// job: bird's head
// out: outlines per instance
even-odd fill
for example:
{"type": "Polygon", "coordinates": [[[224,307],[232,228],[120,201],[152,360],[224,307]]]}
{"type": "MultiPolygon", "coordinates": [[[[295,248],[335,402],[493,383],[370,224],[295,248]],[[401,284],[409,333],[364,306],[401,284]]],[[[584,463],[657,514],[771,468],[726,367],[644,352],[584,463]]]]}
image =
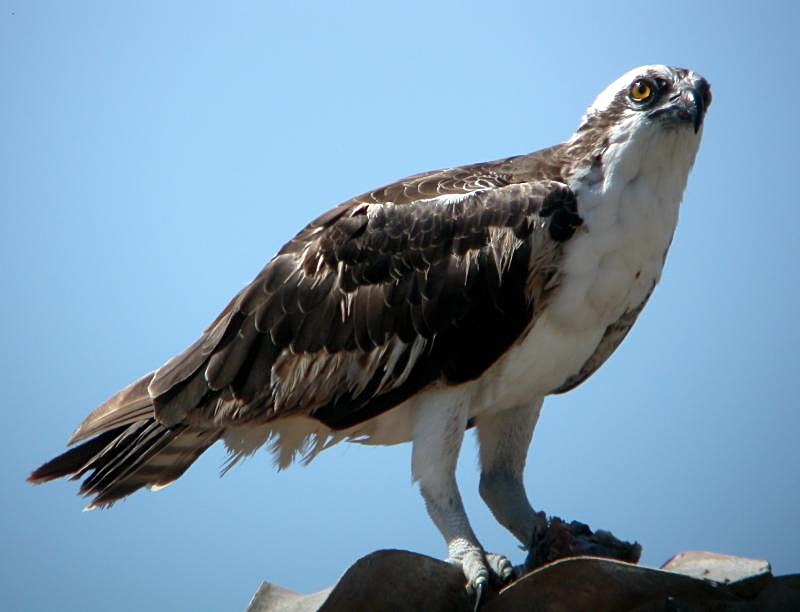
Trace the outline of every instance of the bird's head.
{"type": "Polygon", "coordinates": [[[690,128],[696,134],[701,130],[705,114],[711,102],[711,91],[708,82],[701,76],[690,70],[660,65],[650,65],[633,69],[609,85],[597,98],[584,115],[579,132],[595,128],[606,129],[613,126],[625,126],[629,130],[659,126],[663,128],[674,129],[690,128]]]}
{"type": "Polygon", "coordinates": [[[569,141],[565,150],[575,160],[576,176],[592,176],[596,179],[621,177],[625,181],[635,178],[639,172],[647,170],[662,173],[668,168],[676,177],[676,184],[684,185],[699,146],[705,114],[711,102],[711,91],[707,81],[693,71],[661,65],[650,65],[633,69],[615,81],[602,92],[586,112],[578,129],[569,141]],[[598,162],[604,167],[603,172],[599,172],[598,162]]]}

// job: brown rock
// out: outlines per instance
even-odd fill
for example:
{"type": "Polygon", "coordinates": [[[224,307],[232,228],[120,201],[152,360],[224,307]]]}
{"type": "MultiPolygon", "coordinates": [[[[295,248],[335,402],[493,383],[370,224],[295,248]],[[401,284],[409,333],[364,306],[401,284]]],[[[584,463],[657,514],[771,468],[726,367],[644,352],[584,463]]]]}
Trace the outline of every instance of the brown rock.
{"type": "MultiPolygon", "coordinates": [[[[582,610],[602,611],[637,610],[641,612],[714,610],[734,612],[800,610],[800,576],[772,577],[766,562],[707,553],[684,553],[673,558],[660,570],[641,567],[628,563],[598,557],[577,557],[558,560],[532,571],[497,593],[489,593],[480,608],[488,612],[524,610],[551,612],[582,610]]],[[[407,551],[383,550],[368,555],[352,565],[332,589],[304,597],[265,582],[251,602],[248,612],[309,612],[316,609],[325,612],[343,612],[352,610],[439,611],[471,611],[474,603],[465,588],[463,575],[459,569],[442,561],[407,551]]]]}

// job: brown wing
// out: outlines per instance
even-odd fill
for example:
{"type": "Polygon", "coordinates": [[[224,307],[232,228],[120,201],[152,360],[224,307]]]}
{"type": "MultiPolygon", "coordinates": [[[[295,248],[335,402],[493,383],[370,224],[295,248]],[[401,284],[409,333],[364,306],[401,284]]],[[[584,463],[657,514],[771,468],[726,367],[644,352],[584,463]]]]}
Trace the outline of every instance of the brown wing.
{"type": "Polygon", "coordinates": [[[416,391],[433,382],[458,383],[478,377],[520,336],[539,306],[531,288],[547,285],[533,278],[554,275],[561,242],[569,238],[580,220],[575,213],[574,197],[566,186],[553,180],[511,182],[531,177],[520,168],[535,166],[529,156],[413,177],[348,201],[314,221],[285,246],[249,286],[235,298],[200,340],[157,372],[149,387],[159,420],[167,424],[190,423],[238,424],[302,412],[338,429],[352,426],[400,403],[416,391]],[[533,250],[539,263],[534,271],[530,264],[533,250]]]}
{"type": "Polygon", "coordinates": [[[276,255],[250,285],[242,290],[195,343],[164,366],[125,389],[94,411],[76,431],[71,441],[83,443],[42,466],[30,476],[34,483],[71,474],[75,479],[90,471],[80,492],[96,496],[93,505],[106,505],[144,485],[161,486],[177,478],[228,426],[259,422],[299,413],[315,417],[335,430],[351,426],[393,407],[433,381],[454,384],[479,377],[523,332],[546,300],[545,287],[552,287],[562,245],[580,223],[573,193],[559,180],[557,147],[533,155],[416,176],[350,200],[313,221],[276,255]]]}

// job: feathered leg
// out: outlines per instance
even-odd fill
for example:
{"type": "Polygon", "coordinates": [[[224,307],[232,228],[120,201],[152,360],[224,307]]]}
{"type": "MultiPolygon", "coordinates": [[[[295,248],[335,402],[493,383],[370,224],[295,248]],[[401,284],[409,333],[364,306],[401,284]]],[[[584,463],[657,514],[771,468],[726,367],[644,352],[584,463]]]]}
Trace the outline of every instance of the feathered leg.
{"type": "Polygon", "coordinates": [[[535,538],[543,533],[546,528],[546,518],[544,513],[536,513],[529,502],[523,483],[523,474],[528,450],[543,400],[539,399],[531,405],[480,416],[476,419],[477,434],[480,446],[481,475],[479,488],[481,496],[497,520],[513,534],[525,548],[529,547],[535,538]]]}
{"type": "Polygon", "coordinates": [[[512,570],[511,562],[499,555],[487,555],[478,541],[469,523],[456,482],[455,469],[467,421],[467,405],[453,390],[427,393],[420,401],[415,412],[413,431],[412,472],[414,480],[419,482],[421,491],[428,513],[446,541],[449,555],[448,561],[461,567],[469,586],[480,593],[489,581],[492,570],[502,579],[510,577],[512,570]]]}

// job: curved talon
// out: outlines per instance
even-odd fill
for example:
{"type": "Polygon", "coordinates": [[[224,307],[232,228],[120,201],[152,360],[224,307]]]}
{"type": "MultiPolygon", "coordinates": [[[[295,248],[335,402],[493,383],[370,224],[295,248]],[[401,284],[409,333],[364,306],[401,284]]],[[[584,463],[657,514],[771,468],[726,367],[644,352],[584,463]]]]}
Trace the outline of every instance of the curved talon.
{"type": "Polygon", "coordinates": [[[486,553],[479,549],[475,549],[465,552],[461,552],[457,557],[453,555],[447,558],[447,562],[461,568],[466,580],[466,588],[469,595],[475,597],[475,610],[479,609],[489,589],[493,587],[500,588],[514,580],[514,569],[512,564],[505,556],[494,553],[486,553]]]}
{"type": "Polygon", "coordinates": [[[485,558],[493,575],[496,576],[499,586],[506,584],[513,578],[513,573],[514,571],[512,563],[505,556],[494,553],[486,553],[485,558]]]}
{"type": "Polygon", "coordinates": [[[485,580],[476,581],[474,588],[475,592],[475,601],[473,609],[473,612],[478,612],[483,597],[484,591],[487,581],[485,580]]]}

